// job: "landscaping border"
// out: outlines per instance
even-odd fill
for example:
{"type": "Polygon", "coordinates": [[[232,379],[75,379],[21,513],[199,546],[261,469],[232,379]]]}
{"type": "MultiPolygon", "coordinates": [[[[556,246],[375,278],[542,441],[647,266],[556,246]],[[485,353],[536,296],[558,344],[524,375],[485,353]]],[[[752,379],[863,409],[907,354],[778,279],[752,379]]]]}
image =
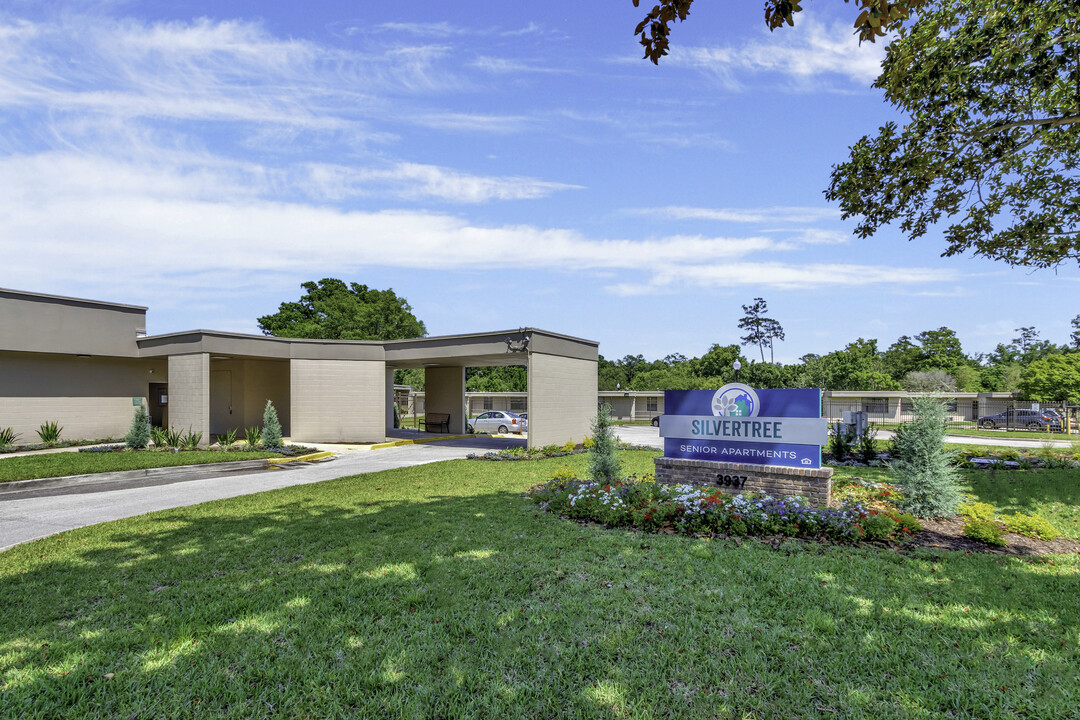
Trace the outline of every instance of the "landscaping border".
{"type": "Polygon", "coordinates": [[[82,485],[167,476],[201,475],[209,476],[252,471],[269,468],[267,457],[262,459],[161,467],[66,476],[11,481],[0,484],[0,495],[28,490],[69,487],[82,485]]]}
{"type": "Polygon", "coordinates": [[[716,461],[657,457],[655,461],[655,481],[671,485],[683,484],[716,489],[737,493],[758,492],[780,497],[800,496],[822,507],[830,506],[831,502],[833,469],[829,467],[815,468],[801,468],[716,461]],[[725,483],[725,478],[737,478],[738,482],[731,480],[725,483]]]}

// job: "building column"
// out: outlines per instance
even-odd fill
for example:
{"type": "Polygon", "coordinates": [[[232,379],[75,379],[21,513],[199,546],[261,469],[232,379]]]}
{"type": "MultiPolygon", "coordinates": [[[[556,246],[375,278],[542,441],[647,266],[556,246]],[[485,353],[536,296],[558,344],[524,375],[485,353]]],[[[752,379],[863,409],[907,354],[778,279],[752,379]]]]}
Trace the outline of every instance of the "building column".
{"type": "Polygon", "coordinates": [[[187,432],[202,433],[201,446],[210,444],[210,353],[199,353],[187,355],[168,356],[168,414],[170,428],[187,432]]]}
{"type": "Polygon", "coordinates": [[[539,353],[530,350],[528,366],[528,402],[529,414],[528,447],[539,447],[551,444],[563,444],[569,440],[579,443],[591,432],[591,424],[597,413],[598,386],[597,377],[598,361],[590,359],[583,359],[539,353]]]}
{"type": "Polygon", "coordinates": [[[294,359],[290,360],[290,395],[292,440],[302,442],[359,443],[384,442],[386,435],[386,383],[385,365],[382,361],[294,359]]]}
{"type": "Polygon", "coordinates": [[[465,367],[430,367],[425,369],[425,388],[424,413],[449,413],[449,433],[460,434],[465,431],[465,367]]]}
{"type": "Polygon", "coordinates": [[[385,385],[386,389],[386,402],[385,406],[386,410],[385,426],[388,433],[394,429],[394,418],[396,399],[394,389],[394,368],[387,368],[385,385]]]}

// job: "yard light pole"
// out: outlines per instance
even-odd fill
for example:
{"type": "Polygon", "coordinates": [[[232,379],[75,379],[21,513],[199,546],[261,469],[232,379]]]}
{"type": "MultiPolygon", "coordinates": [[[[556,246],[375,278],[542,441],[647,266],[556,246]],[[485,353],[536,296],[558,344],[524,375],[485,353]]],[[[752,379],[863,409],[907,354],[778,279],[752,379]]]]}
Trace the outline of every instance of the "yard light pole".
{"type": "Polygon", "coordinates": [[[733,366],[735,377],[735,382],[738,382],[738,373],[742,366],[739,360],[737,358],[733,363],[732,368],[733,366]]]}

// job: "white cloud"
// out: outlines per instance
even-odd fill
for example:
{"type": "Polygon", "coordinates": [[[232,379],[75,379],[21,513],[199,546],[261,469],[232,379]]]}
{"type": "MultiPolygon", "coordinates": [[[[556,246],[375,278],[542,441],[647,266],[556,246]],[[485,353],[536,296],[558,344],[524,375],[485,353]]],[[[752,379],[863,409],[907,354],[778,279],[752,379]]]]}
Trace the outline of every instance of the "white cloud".
{"type": "Polygon", "coordinates": [[[791,290],[813,290],[825,287],[844,287],[874,285],[894,288],[914,284],[954,282],[959,278],[957,272],[947,269],[911,268],[833,263],[802,264],[774,262],[737,262],[735,263],[670,266],[657,270],[646,284],[622,283],[610,286],[609,290],[617,294],[626,295],[659,294],[684,291],[689,288],[715,288],[752,286],[791,290]]]}
{"type": "MultiPolygon", "coordinates": [[[[261,278],[284,272],[321,272],[331,266],[346,275],[369,266],[444,270],[486,268],[611,272],[615,281],[632,273],[649,278],[644,283],[612,282],[610,289],[617,293],[663,293],[677,287],[718,287],[744,285],[809,289],[831,285],[902,285],[954,280],[956,274],[946,270],[830,264],[801,265],[750,261],[748,256],[790,249],[790,244],[765,236],[738,237],[677,235],[641,240],[588,237],[575,230],[510,224],[481,226],[451,215],[410,211],[352,212],[330,207],[264,199],[251,189],[274,185],[272,176],[265,185],[248,182],[254,168],[189,171],[179,168],[148,167],[92,158],[54,154],[0,159],[0,172],[12,190],[0,196],[0,252],[6,261],[0,269],[0,285],[47,290],[88,283],[86,277],[109,286],[157,284],[184,292],[259,284],[261,278]]],[[[435,169],[418,166],[404,171],[431,175],[430,184],[454,183],[435,169]]],[[[491,192],[477,179],[475,193],[491,192]]]]}
{"type": "Polygon", "coordinates": [[[406,120],[410,123],[425,127],[442,130],[494,133],[510,133],[519,132],[533,124],[531,119],[523,116],[501,115],[489,115],[474,113],[439,112],[441,113],[419,113],[410,115],[406,120]]]}
{"type": "Polygon", "coordinates": [[[803,223],[826,219],[839,219],[841,215],[840,211],[832,208],[814,207],[785,206],[758,208],[704,208],[681,206],[667,206],[659,208],[630,209],[628,213],[678,220],[708,220],[739,223],[803,223]]]}
{"type": "Polygon", "coordinates": [[[163,119],[278,125],[319,132],[343,132],[363,136],[368,122],[384,118],[390,109],[389,95],[425,96],[462,88],[470,84],[446,62],[452,48],[442,45],[400,46],[367,52],[340,49],[301,40],[274,38],[258,24],[238,21],[214,22],[205,19],[184,23],[147,23],[80,16],[53,24],[10,23],[0,26],[0,107],[47,111],[50,122],[63,113],[158,122],[163,119]]]}
{"type": "Polygon", "coordinates": [[[454,26],[447,22],[431,23],[413,23],[392,22],[378,24],[374,29],[396,34],[405,33],[421,36],[438,37],[448,37],[467,34],[469,30],[465,28],[454,26]]]}
{"type": "Polygon", "coordinates": [[[307,167],[310,174],[308,184],[314,195],[333,200],[339,200],[353,196],[370,194],[373,189],[385,188],[392,194],[402,198],[417,199],[431,198],[458,203],[478,203],[493,200],[518,200],[545,197],[559,191],[571,189],[581,189],[581,186],[545,181],[524,177],[481,177],[434,166],[414,163],[398,163],[388,168],[378,169],[360,169],[343,166],[314,164],[307,167]]]}
{"type": "Polygon", "coordinates": [[[870,83],[880,74],[886,43],[859,43],[850,26],[843,22],[826,24],[808,16],[800,18],[797,26],[775,33],[762,33],[761,39],[738,47],[700,47],[674,48],[670,58],[670,63],[692,67],[710,75],[728,89],[743,89],[743,76],[761,73],[772,73],[785,76],[802,86],[816,79],[833,77],[864,85],[870,83]]]}

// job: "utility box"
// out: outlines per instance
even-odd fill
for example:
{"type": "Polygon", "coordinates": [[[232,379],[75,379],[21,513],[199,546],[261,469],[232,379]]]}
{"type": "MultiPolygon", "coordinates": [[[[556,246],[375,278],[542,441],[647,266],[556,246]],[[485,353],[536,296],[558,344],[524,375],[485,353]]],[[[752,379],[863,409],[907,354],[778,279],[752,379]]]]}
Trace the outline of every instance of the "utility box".
{"type": "Polygon", "coordinates": [[[848,434],[852,434],[858,436],[863,434],[867,429],[869,424],[867,411],[842,411],[842,422],[846,427],[848,434]]]}

